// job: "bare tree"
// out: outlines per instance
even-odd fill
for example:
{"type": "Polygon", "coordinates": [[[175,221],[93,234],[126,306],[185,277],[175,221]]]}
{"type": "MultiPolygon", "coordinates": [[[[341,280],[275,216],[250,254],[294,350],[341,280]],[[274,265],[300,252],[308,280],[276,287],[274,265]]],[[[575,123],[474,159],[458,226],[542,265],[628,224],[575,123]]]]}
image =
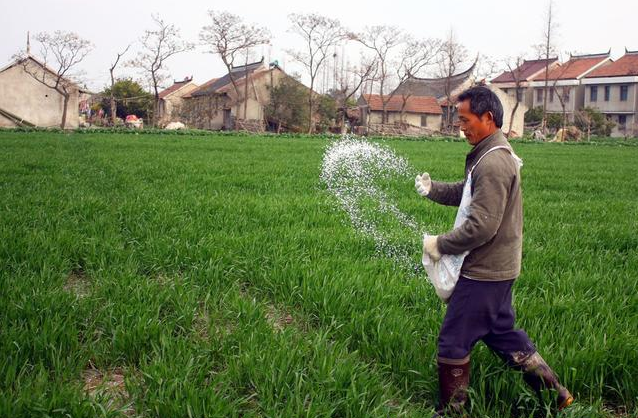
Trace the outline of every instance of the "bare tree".
{"type": "Polygon", "coordinates": [[[321,69],[322,69],[327,57],[331,56],[329,53],[330,48],[336,45],[340,42],[346,39],[345,32],[338,20],[326,17],[316,14],[293,14],[288,16],[292,24],[291,31],[299,35],[303,40],[305,44],[305,48],[300,51],[287,51],[294,60],[298,62],[306,68],[310,77],[310,88],[308,100],[309,108],[309,120],[308,133],[312,133],[314,125],[313,122],[315,80],[321,69]]]}
{"type": "Polygon", "coordinates": [[[447,39],[443,43],[441,49],[439,63],[439,76],[445,80],[444,85],[444,91],[446,98],[446,112],[445,129],[450,131],[452,127],[453,99],[452,95],[453,89],[452,82],[452,78],[456,73],[460,65],[467,60],[467,49],[457,41],[453,29],[450,29],[447,39]]]}
{"type": "MultiPolygon", "coordinates": [[[[569,68],[573,66],[574,62],[570,57],[569,61],[558,67],[558,69],[554,70],[556,72],[553,78],[552,84],[550,88],[551,96],[549,97],[557,96],[561,107],[562,113],[562,127],[564,133],[567,122],[566,106],[570,96],[569,92],[571,88],[565,85],[560,93],[556,87],[558,82],[569,69],[569,68]]],[[[548,83],[548,77],[546,77],[546,83],[548,83]]]]}
{"type": "Polygon", "coordinates": [[[116,59],[109,69],[111,82],[110,96],[110,100],[111,122],[114,127],[116,123],[116,113],[117,109],[116,102],[114,94],[114,88],[115,82],[114,71],[119,62],[121,58],[129,49],[131,45],[129,44],[124,50],[124,51],[120,53],[118,51],[116,59]]]}
{"type": "Polygon", "coordinates": [[[489,56],[481,54],[479,54],[474,72],[476,80],[482,83],[486,83],[488,79],[489,80],[496,76],[499,71],[499,66],[496,60],[489,56]]]}
{"type": "Polygon", "coordinates": [[[543,34],[543,42],[541,46],[537,47],[537,49],[542,49],[542,55],[545,61],[545,71],[543,95],[543,114],[541,126],[541,129],[545,134],[547,125],[547,101],[549,82],[550,60],[550,56],[554,54],[555,50],[554,43],[554,38],[557,28],[557,24],[554,19],[553,8],[553,0],[549,0],[545,18],[545,26],[543,34]]]}
{"type": "Polygon", "coordinates": [[[441,46],[441,42],[435,39],[415,40],[408,36],[400,53],[398,66],[396,68],[398,83],[398,87],[394,91],[401,91],[402,100],[401,113],[401,122],[404,122],[404,113],[409,99],[412,95],[412,90],[399,88],[413,77],[420,75],[423,69],[434,63],[438,56],[441,46]]]}
{"type": "Polygon", "coordinates": [[[154,15],[152,17],[155,24],[155,30],[146,30],[140,41],[142,48],[135,59],[129,61],[128,65],[143,70],[149,78],[149,81],[155,97],[154,103],[153,122],[156,126],[159,112],[159,89],[167,77],[165,70],[166,61],[171,57],[179,53],[188,51],[193,49],[193,44],[182,40],[178,29],[172,24],[168,24],[158,16],[154,15]]]}
{"type": "MultiPolygon", "coordinates": [[[[242,101],[235,77],[232,72],[235,61],[239,56],[244,56],[247,64],[250,49],[256,46],[270,43],[271,34],[266,28],[243,22],[242,17],[226,12],[217,12],[209,9],[210,24],[202,27],[199,36],[200,41],[208,48],[207,52],[219,55],[227,69],[237,100],[237,106],[242,101]]],[[[248,73],[244,72],[244,119],[246,119],[247,107],[248,73]]]]}
{"type": "Polygon", "coordinates": [[[367,57],[362,54],[359,65],[349,67],[345,70],[345,74],[339,80],[339,85],[337,89],[333,91],[333,95],[337,103],[338,117],[342,131],[345,129],[345,119],[348,107],[347,103],[362,87],[365,83],[375,78],[378,68],[376,57],[367,57]]]}
{"type": "Polygon", "coordinates": [[[387,111],[387,106],[393,95],[386,95],[386,89],[391,82],[396,81],[391,79],[396,75],[392,69],[395,64],[395,51],[406,41],[406,35],[399,28],[392,26],[370,26],[365,28],[364,32],[359,34],[351,34],[350,38],[356,40],[373,52],[376,57],[378,65],[378,70],[377,75],[374,81],[379,82],[379,93],[382,103],[382,123],[387,123],[388,118],[387,111]]]}
{"type": "Polygon", "coordinates": [[[38,34],[35,39],[39,42],[41,56],[36,58],[27,50],[14,55],[14,59],[20,62],[25,72],[42,84],[60,94],[63,98],[63,110],[60,125],[61,129],[65,129],[68,111],[68,105],[72,93],[78,90],[77,84],[72,79],[79,74],[73,72],[77,66],[87,55],[91,51],[93,46],[91,42],[82,38],[77,34],[72,32],[56,31],[52,34],[44,32],[38,34]]]}
{"type": "Polygon", "coordinates": [[[522,83],[526,80],[523,80],[522,75],[522,65],[525,59],[520,55],[515,58],[506,60],[506,66],[512,77],[514,81],[515,98],[516,102],[514,106],[511,111],[508,131],[507,138],[510,138],[512,130],[514,118],[517,110],[518,110],[519,104],[522,99],[523,93],[523,88],[522,83]]]}

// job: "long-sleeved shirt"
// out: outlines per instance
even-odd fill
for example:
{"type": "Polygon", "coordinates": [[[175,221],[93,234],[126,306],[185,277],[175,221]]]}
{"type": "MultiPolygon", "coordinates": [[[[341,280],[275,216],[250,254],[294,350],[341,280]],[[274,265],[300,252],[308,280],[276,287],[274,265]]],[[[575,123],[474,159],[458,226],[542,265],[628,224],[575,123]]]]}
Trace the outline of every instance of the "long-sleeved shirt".
{"type": "MultiPolygon", "coordinates": [[[[523,215],[519,165],[507,149],[498,149],[486,155],[474,169],[472,173],[472,198],[469,217],[463,224],[449,232],[439,236],[437,243],[440,254],[459,254],[469,250],[461,270],[461,275],[471,279],[490,281],[510,280],[518,277],[520,273],[522,252],[523,215]]],[[[433,181],[428,198],[436,202],[446,205],[459,206],[465,182],[447,183],[433,181]]],[[[466,157],[465,177],[483,154],[495,146],[510,146],[501,131],[496,132],[475,145],[466,157]]]]}

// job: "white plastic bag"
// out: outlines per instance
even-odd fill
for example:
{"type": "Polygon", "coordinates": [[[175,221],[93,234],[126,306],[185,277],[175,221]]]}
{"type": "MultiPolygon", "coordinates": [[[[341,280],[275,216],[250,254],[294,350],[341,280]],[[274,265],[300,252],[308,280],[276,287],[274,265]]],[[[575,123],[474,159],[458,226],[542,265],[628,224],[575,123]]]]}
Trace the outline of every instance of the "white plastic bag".
{"type": "MultiPolygon", "coordinates": [[[[422,263],[429,279],[433,285],[438,296],[446,303],[449,299],[459,278],[461,269],[465,258],[470,251],[457,255],[442,255],[441,259],[437,262],[433,262],[428,255],[424,253],[422,259],[422,263]]],[[[502,146],[498,146],[490,149],[483,155],[469,171],[463,190],[462,197],[457,214],[455,219],[454,228],[458,227],[466,221],[469,215],[472,198],[471,194],[472,184],[472,173],[474,169],[487,154],[498,149],[507,149],[520,167],[522,166],[522,160],[514,154],[510,147],[502,146]]],[[[430,235],[425,233],[423,239],[430,235]]]]}

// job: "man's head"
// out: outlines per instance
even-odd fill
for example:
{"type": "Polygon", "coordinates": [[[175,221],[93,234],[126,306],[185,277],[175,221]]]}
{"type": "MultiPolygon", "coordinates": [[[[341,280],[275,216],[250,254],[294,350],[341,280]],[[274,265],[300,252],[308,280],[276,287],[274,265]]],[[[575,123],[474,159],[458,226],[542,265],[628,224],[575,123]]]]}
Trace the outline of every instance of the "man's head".
{"type": "Polygon", "coordinates": [[[503,119],[503,110],[502,105],[496,94],[486,87],[482,86],[479,86],[468,89],[459,95],[458,100],[457,108],[460,124],[460,128],[464,133],[471,145],[475,145],[502,127],[503,119]]]}

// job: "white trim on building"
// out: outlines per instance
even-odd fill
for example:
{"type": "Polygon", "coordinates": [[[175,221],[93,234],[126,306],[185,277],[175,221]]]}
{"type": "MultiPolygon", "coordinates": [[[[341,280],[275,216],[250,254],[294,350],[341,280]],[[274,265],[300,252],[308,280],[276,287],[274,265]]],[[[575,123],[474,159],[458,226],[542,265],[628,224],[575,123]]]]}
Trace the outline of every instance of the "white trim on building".
{"type": "Polygon", "coordinates": [[[592,84],[615,84],[634,83],[638,83],[638,76],[618,76],[616,77],[607,77],[587,78],[582,80],[583,84],[589,85],[592,84]]]}

